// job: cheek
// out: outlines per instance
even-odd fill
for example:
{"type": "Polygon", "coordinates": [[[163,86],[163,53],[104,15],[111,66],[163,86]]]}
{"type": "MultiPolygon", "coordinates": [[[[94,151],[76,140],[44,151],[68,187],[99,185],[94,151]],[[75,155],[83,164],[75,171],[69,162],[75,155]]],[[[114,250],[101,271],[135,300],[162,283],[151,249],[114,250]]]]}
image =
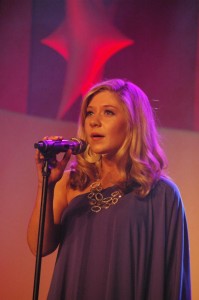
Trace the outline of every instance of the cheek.
{"type": "Polygon", "coordinates": [[[118,133],[125,134],[126,134],[128,126],[127,122],[125,121],[127,120],[123,120],[123,122],[118,122],[116,127],[118,132],[118,133]]]}
{"type": "Polygon", "coordinates": [[[88,122],[85,121],[84,126],[84,130],[86,138],[88,135],[88,130],[89,126],[88,128],[88,122]]]}
{"type": "Polygon", "coordinates": [[[113,128],[114,134],[117,137],[118,141],[118,142],[122,143],[125,139],[127,135],[127,123],[125,122],[121,122],[123,123],[118,124],[113,128]]]}

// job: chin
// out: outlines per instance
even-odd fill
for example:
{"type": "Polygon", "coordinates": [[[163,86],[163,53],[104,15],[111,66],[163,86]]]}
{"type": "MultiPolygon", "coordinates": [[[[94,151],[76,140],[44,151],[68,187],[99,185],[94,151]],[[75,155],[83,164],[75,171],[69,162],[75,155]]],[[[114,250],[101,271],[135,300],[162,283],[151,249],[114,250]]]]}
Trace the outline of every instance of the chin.
{"type": "Polygon", "coordinates": [[[98,155],[107,156],[112,156],[116,154],[114,153],[118,152],[112,149],[107,149],[100,147],[94,146],[90,146],[91,149],[93,153],[94,153],[98,155]]]}
{"type": "Polygon", "coordinates": [[[95,149],[92,149],[92,152],[98,155],[105,155],[108,153],[105,151],[95,149]]]}

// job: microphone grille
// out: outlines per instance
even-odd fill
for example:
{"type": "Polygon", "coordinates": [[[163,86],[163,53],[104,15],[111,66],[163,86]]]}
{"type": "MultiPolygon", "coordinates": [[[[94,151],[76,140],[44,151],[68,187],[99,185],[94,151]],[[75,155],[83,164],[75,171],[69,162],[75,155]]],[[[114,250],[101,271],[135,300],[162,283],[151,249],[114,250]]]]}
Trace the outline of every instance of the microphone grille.
{"type": "Polygon", "coordinates": [[[77,147],[74,148],[76,149],[73,149],[72,153],[75,155],[82,153],[86,150],[87,144],[84,140],[74,137],[70,139],[77,142],[77,147]]]}

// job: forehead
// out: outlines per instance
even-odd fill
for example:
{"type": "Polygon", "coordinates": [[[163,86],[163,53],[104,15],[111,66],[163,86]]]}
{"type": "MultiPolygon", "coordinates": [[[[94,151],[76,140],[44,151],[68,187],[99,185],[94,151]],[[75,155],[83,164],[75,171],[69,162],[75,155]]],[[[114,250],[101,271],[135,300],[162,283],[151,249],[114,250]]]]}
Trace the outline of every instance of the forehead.
{"type": "Polygon", "coordinates": [[[114,92],[106,91],[102,91],[93,96],[89,103],[88,102],[88,107],[91,106],[105,106],[109,105],[111,106],[122,107],[121,102],[121,101],[118,96],[114,92]]]}

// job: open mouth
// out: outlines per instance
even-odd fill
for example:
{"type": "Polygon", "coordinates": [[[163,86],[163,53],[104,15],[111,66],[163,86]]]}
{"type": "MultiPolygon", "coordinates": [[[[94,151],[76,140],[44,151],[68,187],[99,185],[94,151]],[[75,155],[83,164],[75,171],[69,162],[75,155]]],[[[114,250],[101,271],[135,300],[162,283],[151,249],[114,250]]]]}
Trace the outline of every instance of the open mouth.
{"type": "Polygon", "coordinates": [[[92,135],[91,133],[91,138],[94,139],[99,139],[105,137],[103,135],[95,133],[93,133],[92,135]]]}

